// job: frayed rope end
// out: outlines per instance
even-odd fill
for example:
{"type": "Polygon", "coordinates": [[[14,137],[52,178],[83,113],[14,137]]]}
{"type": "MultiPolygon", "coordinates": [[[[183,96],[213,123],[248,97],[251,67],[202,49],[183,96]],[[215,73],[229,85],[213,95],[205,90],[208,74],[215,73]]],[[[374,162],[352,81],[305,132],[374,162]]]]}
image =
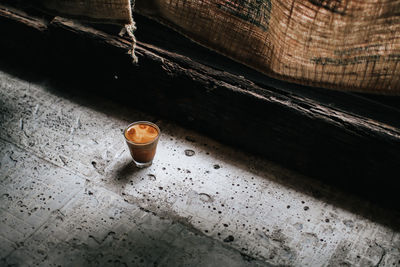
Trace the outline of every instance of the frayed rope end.
{"type": "Polygon", "coordinates": [[[132,24],[127,24],[122,28],[120,33],[118,34],[121,36],[125,35],[126,33],[131,39],[132,43],[132,47],[130,51],[128,52],[131,56],[132,57],[132,61],[134,64],[138,64],[138,58],[135,53],[136,45],[136,39],[134,35],[134,30],[135,32],[136,28],[135,22],[130,23],[132,24]]]}

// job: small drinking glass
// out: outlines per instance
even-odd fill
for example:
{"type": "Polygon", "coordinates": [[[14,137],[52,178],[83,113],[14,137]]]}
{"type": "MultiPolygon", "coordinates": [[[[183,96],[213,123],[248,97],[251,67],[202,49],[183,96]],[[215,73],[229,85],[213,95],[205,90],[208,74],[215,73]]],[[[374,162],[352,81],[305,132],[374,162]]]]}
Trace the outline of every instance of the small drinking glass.
{"type": "Polygon", "coordinates": [[[138,121],[128,125],[124,132],[124,136],[132,157],[135,164],[138,168],[144,168],[150,166],[152,163],[155,155],[158,142],[160,134],[161,133],[159,127],[155,124],[151,122],[145,121],[138,121]]]}

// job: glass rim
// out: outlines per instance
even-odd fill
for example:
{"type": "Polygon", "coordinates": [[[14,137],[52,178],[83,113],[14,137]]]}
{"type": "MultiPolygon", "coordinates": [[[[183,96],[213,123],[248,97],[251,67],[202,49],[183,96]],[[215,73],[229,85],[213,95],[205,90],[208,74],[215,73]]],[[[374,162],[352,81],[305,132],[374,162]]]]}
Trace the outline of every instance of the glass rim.
{"type": "Polygon", "coordinates": [[[131,144],[139,146],[143,146],[148,145],[155,142],[157,140],[158,140],[161,133],[160,129],[159,128],[156,124],[149,121],[137,121],[132,123],[131,123],[127,126],[123,132],[124,137],[126,141],[127,142],[131,144]],[[145,143],[136,143],[130,140],[126,137],[126,133],[129,128],[137,124],[145,124],[149,125],[153,127],[157,130],[158,133],[156,139],[155,137],[152,141],[145,143]]]}

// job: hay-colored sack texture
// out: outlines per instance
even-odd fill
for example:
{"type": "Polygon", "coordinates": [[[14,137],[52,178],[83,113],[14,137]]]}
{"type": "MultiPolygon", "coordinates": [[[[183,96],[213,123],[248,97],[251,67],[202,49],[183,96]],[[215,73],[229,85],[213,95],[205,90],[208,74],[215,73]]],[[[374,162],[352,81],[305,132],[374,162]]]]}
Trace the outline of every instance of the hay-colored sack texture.
{"type": "Polygon", "coordinates": [[[195,41],[272,77],[301,84],[350,91],[369,92],[400,95],[400,1],[386,0],[372,0],[366,1],[350,0],[191,0],[136,0],[136,11],[174,28],[195,41]]]}
{"type": "Polygon", "coordinates": [[[52,12],[84,20],[98,22],[122,24],[131,24],[132,22],[131,7],[130,0],[39,0],[44,8],[52,12]]]}

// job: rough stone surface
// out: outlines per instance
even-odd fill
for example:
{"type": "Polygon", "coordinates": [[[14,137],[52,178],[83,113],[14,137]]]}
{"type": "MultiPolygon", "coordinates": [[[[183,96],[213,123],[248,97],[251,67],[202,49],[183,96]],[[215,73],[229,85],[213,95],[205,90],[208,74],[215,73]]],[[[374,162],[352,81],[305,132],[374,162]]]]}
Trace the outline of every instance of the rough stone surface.
{"type": "Polygon", "coordinates": [[[0,265],[87,266],[262,266],[280,265],[301,266],[400,266],[400,247],[399,216],[382,210],[372,204],[342,193],[262,159],[220,144],[204,136],[99,97],[89,98],[59,90],[51,85],[41,82],[33,83],[0,70],[0,265]],[[149,120],[158,124],[162,132],[155,160],[151,168],[137,169],[133,165],[122,134],[125,125],[137,120],[149,120]]]}

